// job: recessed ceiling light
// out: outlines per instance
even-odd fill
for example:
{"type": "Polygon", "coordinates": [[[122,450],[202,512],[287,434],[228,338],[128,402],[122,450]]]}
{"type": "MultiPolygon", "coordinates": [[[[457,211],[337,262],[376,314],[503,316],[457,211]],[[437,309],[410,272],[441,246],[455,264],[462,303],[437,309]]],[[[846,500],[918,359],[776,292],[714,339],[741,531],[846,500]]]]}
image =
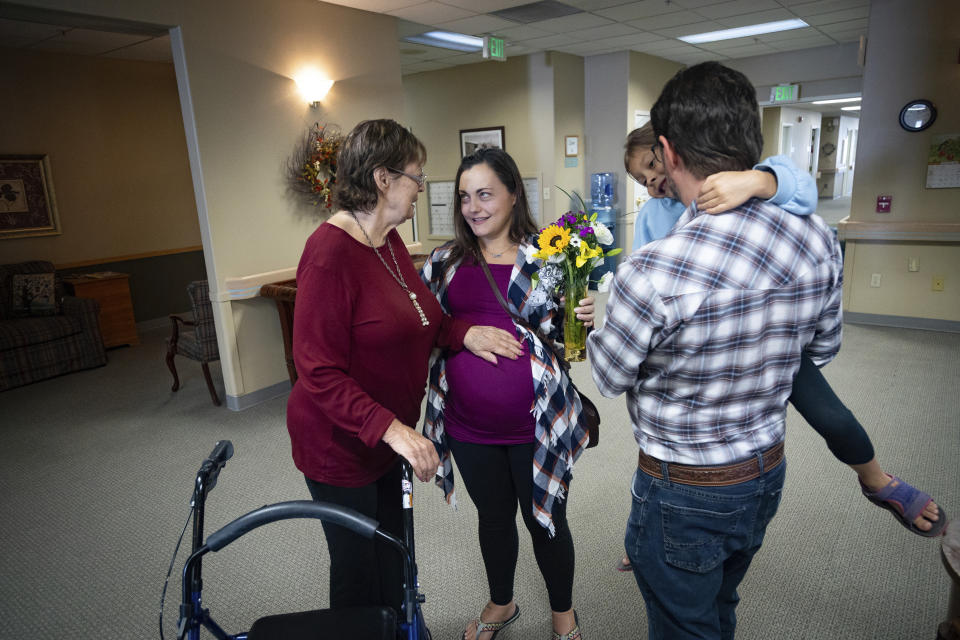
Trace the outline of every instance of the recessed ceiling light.
{"type": "Polygon", "coordinates": [[[800,19],[787,20],[765,23],[709,32],[678,37],[679,40],[692,44],[711,42],[738,38],[802,28],[809,26],[806,22],[800,19]]]}
{"type": "Polygon", "coordinates": [[[431,31],[422,34],[404,37],[404,41],[427,45],[435,47],[467,52],[476,51],[481,51],[483,48],[483,38],[453,32],[439,31],[431,31]]]}
{"type": "Polygon", "coordinates": [[[862,97],[855,97],[851,98],[833,99],[815,101],[811,104],[836,104],[841,103],[856,102],[861,101],[862,97]]]}
{"type": "Polygon", "coordinates": [[[857,106],[852,106],[842,107],[841,110],[846,111],[857,111],[861,110],[861,108],[858,104],[857,106]]]}

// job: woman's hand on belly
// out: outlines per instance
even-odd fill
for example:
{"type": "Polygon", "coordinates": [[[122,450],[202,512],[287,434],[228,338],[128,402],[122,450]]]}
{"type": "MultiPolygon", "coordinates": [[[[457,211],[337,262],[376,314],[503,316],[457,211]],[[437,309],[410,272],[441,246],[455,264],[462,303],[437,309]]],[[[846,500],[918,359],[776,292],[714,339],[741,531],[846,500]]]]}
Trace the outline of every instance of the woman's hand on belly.
{"type": "Polygon", "coordinates": [[[504,356],[516,361],[523,353],[523,348],[520,342],[510,332],[491,326],[478,326],[474,325],[466,333],[464,339],[464,346],[475,355],[493,364],[497,364],[497,355],[504,356]]]}

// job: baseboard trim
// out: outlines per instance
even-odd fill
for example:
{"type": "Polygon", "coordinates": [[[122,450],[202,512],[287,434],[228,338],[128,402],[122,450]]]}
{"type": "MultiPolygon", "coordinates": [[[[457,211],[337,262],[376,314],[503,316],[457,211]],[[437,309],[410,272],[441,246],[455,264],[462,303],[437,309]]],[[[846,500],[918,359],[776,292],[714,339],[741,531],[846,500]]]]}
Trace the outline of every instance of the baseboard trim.
{"type": "Polygon", "coordinates": [[[861,324],[913,329],[947,332],[960,333],[960,322],[947,320],[864,313],[843,311],[844,322],[854,324],[861,324]]]}
{"type": "Polygon", "coordinates": [[[226,395],[226,408],[236,411],[242,411],[261,403],[286,394],[290,392],[292,385],[288,379],[267,387],[241,396],[236,396],[226,395]]]}

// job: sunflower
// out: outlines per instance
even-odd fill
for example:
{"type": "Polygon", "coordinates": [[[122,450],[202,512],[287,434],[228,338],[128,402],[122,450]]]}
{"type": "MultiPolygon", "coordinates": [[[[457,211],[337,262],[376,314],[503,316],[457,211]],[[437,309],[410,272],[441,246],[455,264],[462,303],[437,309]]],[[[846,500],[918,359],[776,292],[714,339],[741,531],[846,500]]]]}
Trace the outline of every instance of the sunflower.
{"type": "Polygon", "coordinates": [[[541,249],[540,254],[546,257],[558,253],[567,247],[570,241],[570,231],[554,224],[545,228],[538,238],[538,243],[541,249]]]}

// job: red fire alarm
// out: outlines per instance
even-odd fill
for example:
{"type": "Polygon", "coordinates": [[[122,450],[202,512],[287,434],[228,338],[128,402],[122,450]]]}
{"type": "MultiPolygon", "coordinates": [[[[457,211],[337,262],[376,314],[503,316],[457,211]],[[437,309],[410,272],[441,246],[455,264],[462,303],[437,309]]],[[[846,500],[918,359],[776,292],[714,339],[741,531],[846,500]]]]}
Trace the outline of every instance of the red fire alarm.
{"type": "Polygon", "coordinates": [[[877,196],[876,213],[888,213],[891,211],[892,203],[892,196],[887,195],[877,196]]]}

